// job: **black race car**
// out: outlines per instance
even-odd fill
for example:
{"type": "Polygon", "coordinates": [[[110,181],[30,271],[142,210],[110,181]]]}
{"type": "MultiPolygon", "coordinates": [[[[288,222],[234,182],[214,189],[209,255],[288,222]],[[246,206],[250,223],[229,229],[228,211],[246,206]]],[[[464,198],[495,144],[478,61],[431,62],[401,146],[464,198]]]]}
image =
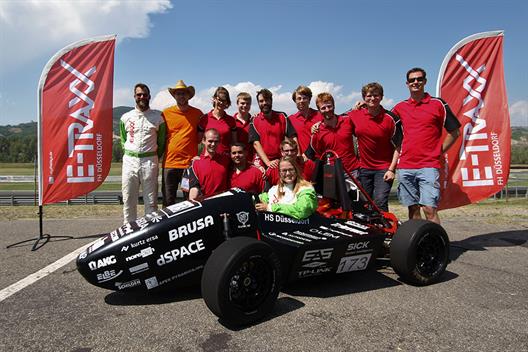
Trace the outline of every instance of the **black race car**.
{"type": "Polygon", "coordinates": [[[309,277],[365,270],[371,267],[377,258],[390,256],[391,266],[404,281],[417,285],[428,285],[438,280],[445,270],[449,259],[449,238],[440,225],[424,220],[413,220],[400,224],[393,214],[381,212],[355,181],[351,188],[346,186],[340,160],[329,157],[317,163],[313,181],[320,197],[318,211],[308,218],[299,220],[279,213],[255,211],[254,196],[236,188],[200,202],[185,200],[120,227],[104,236],[79,255],[77,262],[78,270],[87,281],[102,288],[121,291],[154,291],[162,289],[201,284],[202,295],[209,309],[225,322],[238,325],[248,324],[260,319],[272,309],[281,287],[284,283],[309,277]]]}

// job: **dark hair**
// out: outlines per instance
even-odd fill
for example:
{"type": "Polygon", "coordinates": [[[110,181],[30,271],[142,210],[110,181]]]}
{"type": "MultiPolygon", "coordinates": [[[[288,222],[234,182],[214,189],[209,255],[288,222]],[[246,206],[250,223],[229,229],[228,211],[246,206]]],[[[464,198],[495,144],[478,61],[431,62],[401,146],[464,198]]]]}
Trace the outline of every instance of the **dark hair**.
{"type": "Polygon", "coordinates": [[[246,144],[242,142],[235,142],[230,145],[230,149],[232,147],[239,147],[243,149],[245,152],[247,148],[246,149],[246,144]]]}
{"type": "Polygon", "coordinates": [[[379,93],[382,97],[384,94],[382,85],[376,82],[372,82],[367,84],[362,87],[362,96],[364,99],[366,95],[371,91],[379,93]]]}
{"type": "MultiPolygon", "coordinates": [[[[228,107],[231,105],[231,101],[229,93],[227,89],[223,87],[218,87],[215,91],[213,97],[213,98],[217,98],[221,95],[224,97],[227,103],[228,107]]],[[[213,102],[213,108],[215,104],[213,102]]]]}
{"type": "Polygon", "coordinates": [[[312,97],[312,92],[310,88],[306,86],[301,85],[296,88],[296,89],[292,94],[292,100],[295,102],[297,94],[304,95],[308,96],[310,101],[312,97]]]}
{"type": "Polygon", "coordinates": [[[150,96],[150,90],[148,86],[146,84],[142,83],[137,83],[134,88],[134,94],[136,93],[136,89],[139,88],[140,88],[147,91],[147,92],[150,96]]]}
{"type": "Polygon", "coordinates": [[[421,72],[423,74],[424,80],[426,77],[426,73],[424,69],[418,67],[414,67],[409,70],[406,75],[406,81],[408,81],[409,77],[410,74],[416,72],[421,72]]]}
{"type": "Polygon", "coordinates": [[[265,98],[263,99],[272,99],[272,92],[269,90],[265,88],[262,89],[258,91],[257,90],[256,96],[257,102],[260,94],[261,95],[265,98]]]}

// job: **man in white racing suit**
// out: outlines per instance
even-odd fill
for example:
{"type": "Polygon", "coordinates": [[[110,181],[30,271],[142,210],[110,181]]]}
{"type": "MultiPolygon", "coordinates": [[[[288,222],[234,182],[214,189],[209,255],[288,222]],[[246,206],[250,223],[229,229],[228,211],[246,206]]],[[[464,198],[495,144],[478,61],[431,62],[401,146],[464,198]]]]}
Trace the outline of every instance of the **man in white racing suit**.
{"type": "Polygon", "coordinates": [[[150,97],[150,90],[144,83],[137,83],[134,89],[134,96],[136,104],[135,109],[123,114],[120,120],[120,130],[121,144],[123,151],[122,176],[123,212],[125,224],[136,219],[139,190],[140,183],[142,185],[145,210],[145,215],[157,210],[158,186],[158,161],[165,149],[165,143],[166,125],[160,111],[150,109],[149,105],[150,97]]]}

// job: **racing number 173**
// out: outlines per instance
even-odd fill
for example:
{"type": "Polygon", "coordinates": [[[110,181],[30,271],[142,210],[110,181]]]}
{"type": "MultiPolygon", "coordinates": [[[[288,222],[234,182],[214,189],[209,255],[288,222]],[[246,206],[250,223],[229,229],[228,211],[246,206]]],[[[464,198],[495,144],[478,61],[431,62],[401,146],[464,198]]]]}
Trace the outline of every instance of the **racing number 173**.
{"type": "Polygon", "coordinates": [[[367,266],[371,257],[371,253],[367,253],[369,254],[364,254],[355,256],[343,257],[340,262],[337,269],[336,273],[342,273],[346,272],[364,270],[367,266]]]}

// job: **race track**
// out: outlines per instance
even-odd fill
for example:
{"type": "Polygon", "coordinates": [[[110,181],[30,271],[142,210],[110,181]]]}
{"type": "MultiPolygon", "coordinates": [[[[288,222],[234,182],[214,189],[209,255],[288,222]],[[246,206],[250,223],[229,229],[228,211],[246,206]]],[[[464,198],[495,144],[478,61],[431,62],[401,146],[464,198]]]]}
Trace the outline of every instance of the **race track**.
{"type": "Polygon", "coordinates": [[[427,287],[414,287],[401,283],[390,267],[380,263],[378,270],[323,279],[314,279],[293,284],[283,290],[272,314],[268,319],[254,326],[238,329],[222,325],[201,300],[199,287],[147,297],[114,293],[90,285],[77,273],[75,263],[71,261],[37,280],[32,275],[94,239],[78,237],[106,232],[120,225],[120,218],[99,219],[45,220],[44,231],[53,235],[70,235],[77,238],[50,242],[34,253],[30,251],[31,243],[6,250],[8,244],[34,237],[38,231],[38,222],[32,220],[0,221],[0,268],[1,350],[10,351],[258,351],[527,351],[528,344],[528,230],[520,224],[503,226],[488,224],[479,219],[453,220],[445,219],[443,223],[452,241],[451,263],[442,283],[427,287]],[[5,289],[26,278],[25,287],[12,286],[9,297],[5,289]]]}

